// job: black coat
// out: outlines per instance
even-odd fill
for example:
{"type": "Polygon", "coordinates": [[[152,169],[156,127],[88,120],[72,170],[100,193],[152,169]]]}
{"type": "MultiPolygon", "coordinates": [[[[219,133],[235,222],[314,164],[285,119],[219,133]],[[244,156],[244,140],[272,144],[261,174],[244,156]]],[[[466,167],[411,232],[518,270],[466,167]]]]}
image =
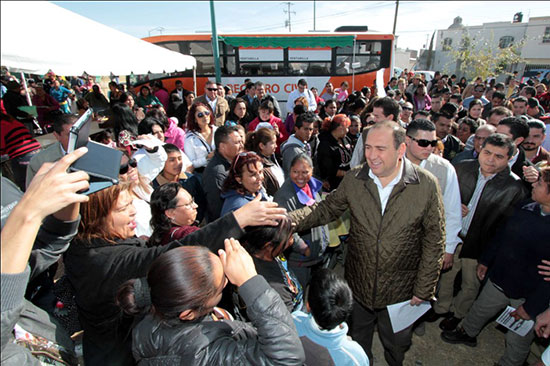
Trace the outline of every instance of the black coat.
{"type": "Polygon", "coordinates": [[[526,158],[525,153],[522,147],[518,148],[519,153],[516,162],[511,166],[511,171],[519,177],[520,177],[526,189],[530,193],[532,189],[532,184],[528,182],[524,179],[523,167],[534,166],[528,158],[526,158]]]}
{"type": "MultiPolygon", "coordinates": [[[[460,256],[462,258],[478,259],[484,251],[489,241],[496,234],[496,229],[513,211],[514,205],[525,198],[526,192],[521,181],[516,175],[511,173],[507,165],[504,170],[500,172],[486,184],[480,198],[467,234],[463,239],[463,247],[460,256]]],[[[474,193],[480,168],[478,160],[465,160],[455,165],[455,167],[458,178],[462,204],[468,205],[474,193]]]]}
{"type": "Polygon", "coordinates": [[[489,277],[493,283],[500,287],[508,297],[516,299],[525,298],[524,308],[533,320],[539,314],[547,309],[550,299],[550,282],[544,281],[544,277],[538,273],[537,265],[541,264],[542,259],[550,259],[550,216],[542,216],[540,204],[534,202],[517,206],[513,214],[499,230],[479,262],[489,267],[489,277]]]}
{"type": "Polygon", "coordinates": [[[349,171],[353,151],[351,149],[351,142],[346,135],[343,139],[343,145],[339,144],[330,132],[323,131],[319,136],[320,141],[317,152],[317,162],[319,169],[319,175],[321,180],[330,182],[330,190],[336,189],[344,177],[337,177],[336,175],[338,170],[349,171]]]}
{"type": "Polygon", "coordinates": [[[203,187],[206,196],[207,204],[207,214],[208,222],[211,222],[219,218],[223,204],[223,200],[220,195],[223,184],[228,174],[231,164],[228,160],[223,157],[217,150],[212,158],[208,163],[205,169],[202,177],[203,187]]]}
{"type": "Polygon", "coordinates": [[[193,322],[182,322],[178,320],[161,321],[152,315],[148,315],[136,327],[133,332],[133,355],[140,365],[292,365],[302,365],[305,359],[305,355],[291,316],[277,293],[271,288],[263,277],[258,275],[245,282],[239,289],[239,293],[247,306],[247,314],[253,324],[236,321],[213,321],[209,316],[193,322]]]}
{"type": "Polygon", "coordinates": [[[239,238],[243,233],[232,214],[228,214],[215,222],[179,240],[163,246],[149,248],[144,241],[138,238],[132,238],[111,243],[101,239],[87,241],[75,240],[65,255],[65,268],[67,276],[75,290],[75,298],[78,308],[80,320],[84,330],[84,356],[86,365],[132,365],[133,361],[130,351],[130,340],[129,336],[132,318],[123,315],[122,311],[114,302],[117,290],[127,280],[146,276],[151,264],[158,256],[171,249],[184,245],[203,245],[214,251],[223,248],[223,239],[230,237],[239,238]]]}

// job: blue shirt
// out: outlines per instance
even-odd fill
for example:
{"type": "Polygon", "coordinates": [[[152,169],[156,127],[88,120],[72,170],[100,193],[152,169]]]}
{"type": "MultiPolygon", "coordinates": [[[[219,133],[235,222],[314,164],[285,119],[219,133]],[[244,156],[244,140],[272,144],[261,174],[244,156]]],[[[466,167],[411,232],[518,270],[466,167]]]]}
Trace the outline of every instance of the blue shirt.
{"type": "Polygon", "coordinates": [[[60,86],[59,90],[56,90],[53,86],[50,90],[50,95],[57,101],[61,103],[65,101],[69,94],[73,93],[68,89],[63,86],[60,86]]]}
{"type": "Polygon", "coordinates": [[[363,348],[356,342],[347,338],[348,327],[345,322],[331,330],[321,330],[311,315],[301,311],[297,311],[292,313],[293,318],[298,334],[300,338],[306,337],[311,341],[327,349],[336,366],[369,366],[369,360],[363,348]]]}

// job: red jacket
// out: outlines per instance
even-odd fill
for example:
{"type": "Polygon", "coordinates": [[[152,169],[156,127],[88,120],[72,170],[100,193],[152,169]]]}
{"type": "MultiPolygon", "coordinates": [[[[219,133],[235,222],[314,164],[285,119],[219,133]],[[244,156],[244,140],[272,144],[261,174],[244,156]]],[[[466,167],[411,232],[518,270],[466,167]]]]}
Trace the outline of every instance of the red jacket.
{"type": "MultiPolygon", "coordinates": [[[[279,154],[280,152],[280,148],[281,144],[287,140],[289,136],[285,127],[281,119],[276,117],[272,114],[269,121],[266,121],[274,127],[275,131],[279,131],[277,139],[277,146],[276,153],[279,154]]],[[[264,122],[259,120],[259,117],[256,117],[248,126],[248,131],[255,131],[255,130],[259,123],[264,122]]]]}

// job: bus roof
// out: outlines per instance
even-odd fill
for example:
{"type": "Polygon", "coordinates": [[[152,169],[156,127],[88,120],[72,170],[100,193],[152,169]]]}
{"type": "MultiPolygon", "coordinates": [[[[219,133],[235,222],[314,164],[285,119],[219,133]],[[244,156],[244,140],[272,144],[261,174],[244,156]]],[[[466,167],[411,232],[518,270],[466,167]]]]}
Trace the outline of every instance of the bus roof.
{"type": "MultiPolygon", "coordinates": [[[[321,36],[319,37],[327,36],[331,37],[348,36],[356,36],[356,40],[394,40],[394,35],[370,31],[368,32],[362,32],[358,33],[354,32],[339,32],[291,33],[257,33],[253,34],[233,33],[225,33],[217,35],[222,37],[226,36],[241,37],[264,37],[268,36],[277,37],[314,37],[321,36]]],[[[190,40],[201,41],[211,41],[211,33],[193,33],[189,34],[167,35],[160,35],[141,38],[144,40],[153,43],[190,40]]]]}

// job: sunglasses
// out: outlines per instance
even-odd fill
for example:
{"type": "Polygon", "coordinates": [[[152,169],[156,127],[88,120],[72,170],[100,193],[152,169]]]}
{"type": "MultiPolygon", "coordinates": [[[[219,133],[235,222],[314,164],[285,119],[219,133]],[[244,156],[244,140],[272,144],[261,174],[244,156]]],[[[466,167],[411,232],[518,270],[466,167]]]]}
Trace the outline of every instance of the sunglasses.
{"type": "Polygon", "coordinates": [[[129,169],[129,166],[133,168],[136,168],[137,166],[137,161],[133,158],[131,158],[124,164],[120,166],[119,173],[121,175],[123,175],[127,173],[129,169]]]}
{"type": "Polygon", "coordinates": [[[404,110],[412,111],[413,109],[414,108],[406,107],[402,107],[403,111],[404,110]]]}
{"type": "Polygon", "coordinates": [[[209,111],[206,111],[202,112],[198,112],[197,115],[198,118],[201,118],[205,116],[209,116],[210,114],[210,112],[209,111]]]}
{"type": "Polygon", "coordinates": [[[207,90],[212,91],[216,91],[219,89],[215,88],[207,88],[207,90]]]}
{"type": "Polygon", "coordinates": [[[411,136],[407,136],[410,138],[414,141],[416,141],[419,146],[422,147],[427,147],[429,146],[433,147],[437,146],[438,139],[434,140],[418,139],[417,139],[411,136]]]}

